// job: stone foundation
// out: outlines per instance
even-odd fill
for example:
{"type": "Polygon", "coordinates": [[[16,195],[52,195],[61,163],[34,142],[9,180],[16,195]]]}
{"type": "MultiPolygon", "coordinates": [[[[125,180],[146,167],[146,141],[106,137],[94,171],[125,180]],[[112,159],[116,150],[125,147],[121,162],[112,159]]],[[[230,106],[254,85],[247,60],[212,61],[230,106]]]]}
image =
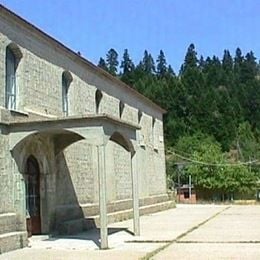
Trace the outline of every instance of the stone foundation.
{"type": "MultiPolygon", "coordinates": [[[[91,205],[83,205],[75,211],[73,206],[65,207],[61,210],[61,207],[57,208],[56,216],[64,220],[57,225],[57,233],[64,235],[68,235],[75,234],[84,230],[87,230],[92,228],[99,227],[99,206],[94,204],[91,205]],[[78,219],[74,214],[74,218],[68,219],[69,215],[65,215],[70,212],[77,212],[85,215],[79,215],[78,219]]],[[[139,199],[140,211],[140,215],[143,215],[165,210],[175,207],[175,202],[169,198],[169,196],[165,194],[160,195],[139,199]]],[[[107,204],[108,214],[108,223],[112,223],[122,221],[133,217],[132,200],[123,200],[107,204]]],[[[69,217],[72,217],[71,213],[69,217]]]]}

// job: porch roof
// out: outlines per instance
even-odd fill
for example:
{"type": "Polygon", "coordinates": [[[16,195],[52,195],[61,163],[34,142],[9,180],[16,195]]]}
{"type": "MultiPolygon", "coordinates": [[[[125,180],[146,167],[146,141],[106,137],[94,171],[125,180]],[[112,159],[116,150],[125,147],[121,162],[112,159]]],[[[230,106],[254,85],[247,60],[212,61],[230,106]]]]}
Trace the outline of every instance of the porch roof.
{"type": "Polygon", "coordinates": [[[5,125],[10,132],[11,132],[17,128],[35,129],[39,126],[44,126],[48,125],[53,126],[57,125],[61,127],[66,126],[72,126],[70,127],[87,124],[85,126],[92,125],[101,125],[106,122],[111,124],[116,125],[133,130],[137,130],[141,128],[140,125],[129,122],[110,115],[104,114],[91,114],[89,115],[71,116],[51,118],[43,118],[31,120],[27,118],[19,121],[11,122],[1,122],[0,124],[5,125]]]}

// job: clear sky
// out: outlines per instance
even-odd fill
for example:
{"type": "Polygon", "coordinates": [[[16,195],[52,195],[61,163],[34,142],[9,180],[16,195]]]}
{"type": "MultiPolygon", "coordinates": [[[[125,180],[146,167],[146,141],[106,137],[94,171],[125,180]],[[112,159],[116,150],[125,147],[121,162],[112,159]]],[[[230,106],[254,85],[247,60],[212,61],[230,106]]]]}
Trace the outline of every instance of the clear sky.
{"type": "Polygon", "coordinates": [[[0,0],[2,4],[35,25],[73,50],[78,51],[86,58],[96,64],[101,56],[104,57],[110,48],[114,48],[120,54],[120,60],[126,47],[135,63],[141,61],[145,48],[151,53],[156,60],[160,49],[164,51],[168,62],[178,72],[189,44],[194,42],[198,54],[205,57],[215,55],[222,57],[223,49],[229,49],[233,55],[236,48],[240,47],[243,53],[252,50],[257,58],[260,59],[260,0],[0,0]]]}

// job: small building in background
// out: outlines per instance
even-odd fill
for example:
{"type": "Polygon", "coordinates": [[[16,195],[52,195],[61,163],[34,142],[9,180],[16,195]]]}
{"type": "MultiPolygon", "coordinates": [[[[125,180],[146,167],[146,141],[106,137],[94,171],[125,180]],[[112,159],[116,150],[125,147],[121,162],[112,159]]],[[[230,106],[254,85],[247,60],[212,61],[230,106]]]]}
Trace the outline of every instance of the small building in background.
{"type": "Polygon", "coordinates": [[[196,204],[196,193],[193,185],[190,186],[187,184],[183,185],[181,187],[177,189],[177,195],[178,201],[179,203],[196,204]]]}

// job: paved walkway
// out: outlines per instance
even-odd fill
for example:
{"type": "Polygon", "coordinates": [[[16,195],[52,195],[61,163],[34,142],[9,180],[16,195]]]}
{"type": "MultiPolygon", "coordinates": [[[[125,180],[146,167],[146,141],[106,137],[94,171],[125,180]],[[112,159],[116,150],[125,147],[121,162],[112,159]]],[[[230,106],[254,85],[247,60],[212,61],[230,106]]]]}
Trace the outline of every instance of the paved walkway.
{"type": "Polygon", "coordinates": [[[0,255],[0,260],[5,259],[35,259],[39,260],[74,259],[137,259],[145,257],[157,259],[260,259],[260,206],[227,206],[205,205],[178,205],[177,208],[141,217],[141,236],[135,237],[131,234],[132,226],[132,221],[130,220],[109,225],[109,250],[99,250],[99,230],[94,230],[74,236],[50,238],[46,237],[34,237],[30,243],[30,247],[0,255]]]}

